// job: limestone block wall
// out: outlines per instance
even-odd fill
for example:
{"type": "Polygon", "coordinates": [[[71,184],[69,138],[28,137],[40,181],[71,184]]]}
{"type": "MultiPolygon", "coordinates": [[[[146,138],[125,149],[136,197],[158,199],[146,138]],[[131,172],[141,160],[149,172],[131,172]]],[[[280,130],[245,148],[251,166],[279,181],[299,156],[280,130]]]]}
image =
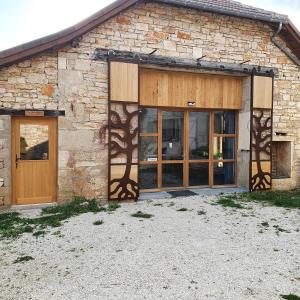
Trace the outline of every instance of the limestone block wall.
{"type": "MultiPolygon", "coordinates": [[[[48,52],[0,70],[0,107],[30,109],[64,109],[67,115],[58,119],[58,200],[63,201],[74,195],[83,195],[89,198],[107,199],[107,149],[98,134],[101,127],[107,123],[108,82],[108,69],[107,62],[94,60],[93,55],[97,47],[148,53],[158,48],[158,55],[190,58],[206,55],[205,59],[209,61],[240,63],[249,59],[251,64],[279,68],[279,73],[275,80],[274,115],[274,132],[281,131],[294,139],[292,170],[293,178],[292,182],[298,187],[300,183],[300,130],[298,124],[300,116],[300,70],[269,40],[273,30],[265,23],[202,12],[150,2],[134,6],[82,36],[77,47],[68,46],[57,51],[48,52]]],[[[0,157],[5,152],[2,147],[0,157]]],[[[9,120],[5,119],[6,127],[9,120]]]]}
{"type": "Polygon", "coordinates": [[[0,208],[10,205],[11,183],[11,157],[10,153],[11,137],[10,116],[0,116],[0,208]]]}
{"type": "Polygon", "coordinates": [[[238,141],[237,162],[237,182],[238,186],[243,187],[249,188],[249,176],[250,154],[250,137],[251,115],[250,111],[251,95],[251,76],[245,78],[243,81],[243,103],[242,108],[239,113],[238,124],[239,131],[238,134],[238,141]]]}

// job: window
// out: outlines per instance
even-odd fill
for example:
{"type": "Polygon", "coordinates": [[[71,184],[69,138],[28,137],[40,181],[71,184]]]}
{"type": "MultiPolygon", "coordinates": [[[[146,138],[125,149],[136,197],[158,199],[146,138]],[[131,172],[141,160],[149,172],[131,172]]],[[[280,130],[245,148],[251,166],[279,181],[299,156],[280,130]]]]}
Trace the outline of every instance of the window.
{"type": "Polygon", "coordinates": [[[48,126],[46,125],[22,124],[20,126],[20,160],[48,160],[48,155],[49,151],[48,146],[48,126]]]}
{"type": "Polygon", "coordinates": [[[289,141],[273,141],[272,144],[272,177],[275,179],[286,178],[290,178],[291,176],[291,142],[289,141]]]}

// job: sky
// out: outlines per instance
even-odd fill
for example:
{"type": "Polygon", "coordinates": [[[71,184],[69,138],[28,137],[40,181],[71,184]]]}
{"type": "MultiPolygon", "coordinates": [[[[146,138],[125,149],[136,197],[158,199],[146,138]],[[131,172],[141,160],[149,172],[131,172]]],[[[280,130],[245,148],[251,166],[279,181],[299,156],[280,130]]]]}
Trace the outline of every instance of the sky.
{"type": "MultiPolygon", "coordinates": [[[[0,0],[0,51],[59,31],[73,25],[96,12],[114,1],[111,0],[53,0],[49,1],[43,0],[0,0]]],[[[243,3],[288,15],[300,31],[300,0],[238,0],[243,3]]]]}

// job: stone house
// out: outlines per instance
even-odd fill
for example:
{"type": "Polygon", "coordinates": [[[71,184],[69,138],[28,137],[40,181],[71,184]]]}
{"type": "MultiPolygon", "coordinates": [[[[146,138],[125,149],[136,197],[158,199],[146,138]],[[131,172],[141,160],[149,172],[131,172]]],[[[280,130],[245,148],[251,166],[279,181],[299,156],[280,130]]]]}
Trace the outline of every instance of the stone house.
{"type": "Polygon", "coordinates": [[[188,1],[170,0],[118,0],[77,25],[52,35],[0,52],[0,205],[45,203],[66,200],[76,195],[99,199],[103,201],[137,199],[140,191],[146,192],[194,187],[216,188],[222,186],[241,186],[254,190],[298,188],[300,181],[300,132],[299,128],[300,106],[300,34],[287,16],[252,7],[230,0],[192,0],[188,1]]]}

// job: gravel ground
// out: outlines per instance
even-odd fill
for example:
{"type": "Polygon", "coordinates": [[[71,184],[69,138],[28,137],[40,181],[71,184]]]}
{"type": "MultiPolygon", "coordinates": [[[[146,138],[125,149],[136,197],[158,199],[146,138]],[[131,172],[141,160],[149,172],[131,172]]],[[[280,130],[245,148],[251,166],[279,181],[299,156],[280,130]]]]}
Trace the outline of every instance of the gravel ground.
{"type": "MultiPolygon", "coordinates": [[[[113,213],[102,212],[96,214],[88,213],[70,219],[61,227],[52,229],[43,237],[34,237],[29,233],[14,241],[0,241],[0,299],[165,299],[272,299],[281,299],[280,294],[300,294],[300,211],[266,206],[253,203],[249,204],[247,209],[224,208],[218,205],[212,205],[215,197],[198,197],[193,197],[139,202],[134,204],[125,204],[113,213]],[[130,215],[139,210],[154,215],[151,219],[134,218],[130,215]],[[21,263],[13,263],[21,255],[30,255],[35,259],[21,263]],[[92,223],[100,219],[105,222],[101,225],[97,226],[92,223]],[[176,211],[184,207],[188,211],[176,211]],[[60,229],[61,234],[52,235],[60,229]]],[[[37,210],[21,212],[27,215],[36,215],[37,210]]]]}

